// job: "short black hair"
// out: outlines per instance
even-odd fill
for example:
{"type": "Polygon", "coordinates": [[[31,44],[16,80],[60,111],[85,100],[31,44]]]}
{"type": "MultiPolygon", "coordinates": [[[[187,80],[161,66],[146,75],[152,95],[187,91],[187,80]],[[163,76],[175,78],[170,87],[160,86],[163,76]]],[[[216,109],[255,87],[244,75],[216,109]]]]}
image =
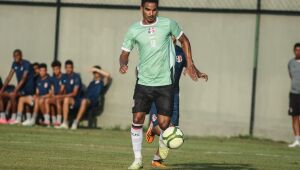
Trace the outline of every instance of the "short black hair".
{"type": "Polygon", "coordinates": [[[68,65],[72,65],[73,67],[73,61],[72,60],[69,60],[65,61],[65,66],[68,65]]]}
{"type": "Polygon", "coordinates": [[[19,49],[15,49],[13,52],[13,54],[18,53],[22,56],[22,51],[19,49]]]}
{"type": "Polygon", "coordinates": [[[47,64],[43,63],[39,64],[39,67],[40,69],[43,68],[47,69],[47,64]]]}
{"type": "Polygon", "coordinates": [[[300,43],[296,43],[294,46],[294,50],[296,50],[296,48],[300,47],[300,43]]]}
{"type": "Polygon", "coordinates": [[[92,67],[100,70],[102,69],[101,66],[97,65],[96,65],[92,67]]]}
{"type": "Polygon", "coordinates": [[[40,64],[37,62],[35,62],[31,65],[34,66],[38,66],[38,68],[40,64]]]}
{"type": "Polygon", "coordinates": [[[61,62],[57,60],[56,60],[52,62],[51,66],[54,67],[61,67],[61,62]]]}
{"type": "Polygon", "coordinates": [[[154,3],[156,3],[158,7],[159,3],[159,0],[141,0],[141,6],[145,6],[143,5],[147,2],[154,3]]]}

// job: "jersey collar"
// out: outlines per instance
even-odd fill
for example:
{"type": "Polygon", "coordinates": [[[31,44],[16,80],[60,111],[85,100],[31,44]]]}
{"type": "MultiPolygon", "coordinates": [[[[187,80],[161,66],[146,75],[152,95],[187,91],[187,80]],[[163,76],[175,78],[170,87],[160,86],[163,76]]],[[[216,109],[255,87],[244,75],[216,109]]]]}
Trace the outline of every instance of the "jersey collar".
{"type": "Polygon", "coordinates": [[[152,26],[156,25],[158,23],[159,17],[157,17],[155,22],[151,24],[147,25],[142,23],[144,22],[142,20],[140,21],[140,25],[145,27],[152,26]]]}

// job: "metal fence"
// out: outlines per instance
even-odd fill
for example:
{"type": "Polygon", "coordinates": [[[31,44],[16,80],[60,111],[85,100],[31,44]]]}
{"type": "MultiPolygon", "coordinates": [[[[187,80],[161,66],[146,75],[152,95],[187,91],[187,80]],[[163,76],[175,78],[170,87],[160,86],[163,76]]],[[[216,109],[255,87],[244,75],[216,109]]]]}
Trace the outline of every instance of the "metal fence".
{"type": "MultiPolygon", "coordinates": [[[[280,12],[284,11],[289,12],[300,12],[300,0],[160,0],[160,5],[162,9],[167,8],[167,9],[172,8],[188,10],[192,11],[201,9],[222,10],[247,10],[249,13],[249,10],[258,11],[256,10],[267,11],[276,11],[280,12]]],[[[125,7],[138,7],[140,4],[140,0],[1,0],[0,4],[16,4],[39,5],[51,5],[53,6],[58,4],[63,6],[92,7],[106,6],[125,7]]]]}

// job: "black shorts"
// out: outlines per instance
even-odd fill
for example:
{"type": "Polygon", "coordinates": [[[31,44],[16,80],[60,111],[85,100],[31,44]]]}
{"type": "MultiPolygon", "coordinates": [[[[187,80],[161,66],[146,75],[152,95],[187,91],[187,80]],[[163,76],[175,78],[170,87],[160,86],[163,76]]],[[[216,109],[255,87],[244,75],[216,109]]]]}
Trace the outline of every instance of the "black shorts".
{"type": "Polygon", "coordinates": [[[290,93],[289,98],[290,99],[289,102],[289,109],[288,114],[291,116],[299,116],[300,114],[300,94],[296,94],[290,93]]]}
{"type": "Polygon", "coordinates": [[[172,115],[174,95],[173,91],[173,87],[172,85],[162,86],[153,87],[136,84],[136,85],[133,98],[134,100],[134,105],[131,112],[135,113],[140,112],[144,112],[148,114],[151,108],[152,103],[154,102],[157,108],[158,115],[159,114],[167,116],[171,116],[172,115]]]}

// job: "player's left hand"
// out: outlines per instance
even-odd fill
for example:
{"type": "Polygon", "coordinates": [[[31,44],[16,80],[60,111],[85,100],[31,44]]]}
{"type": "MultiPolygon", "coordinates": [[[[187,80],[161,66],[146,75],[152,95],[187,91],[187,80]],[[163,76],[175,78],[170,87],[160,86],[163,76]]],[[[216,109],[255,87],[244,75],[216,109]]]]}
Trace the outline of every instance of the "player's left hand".
{"type": "Polygon", "coordinates": [[[198,78],[203,79],[207,82],[208,80],[208,75],[206,73],[200,72],[196,67],[197,73],[198,78]]]}

